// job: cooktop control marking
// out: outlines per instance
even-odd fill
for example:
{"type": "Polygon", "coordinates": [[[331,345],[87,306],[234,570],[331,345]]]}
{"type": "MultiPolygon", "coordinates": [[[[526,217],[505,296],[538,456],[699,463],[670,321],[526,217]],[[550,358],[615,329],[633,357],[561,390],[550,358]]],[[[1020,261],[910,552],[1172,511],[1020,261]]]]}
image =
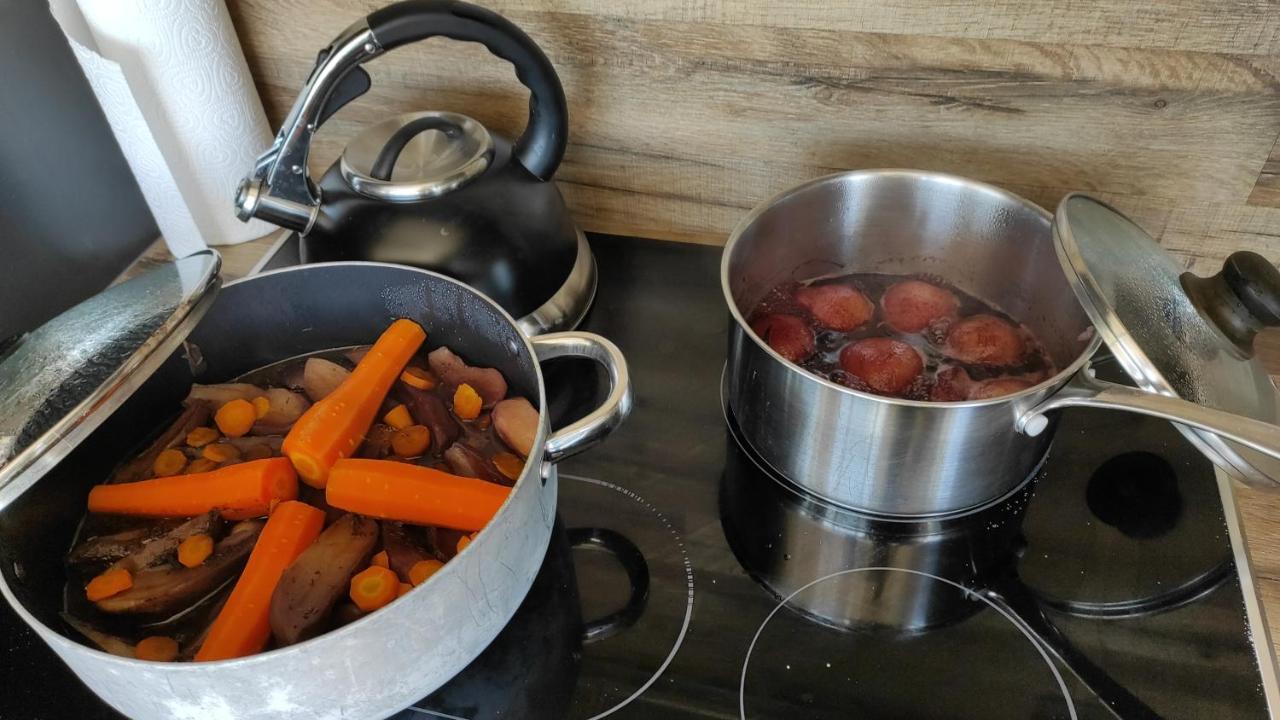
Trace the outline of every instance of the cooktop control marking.
{"type": "Polygon", "coordinates": [[[803,592],[823,582],[841,576],[872,571],[907,573],[939,581],[956,589],[970,598],[981,601],[994,610],[1017,629],[1032,645],[1050,670],[1061,692],[1071,720],[1078,720],[1077,712],[1063,677],[1038,640],[1025,629],[1019,621],[1004,610],[981,595],[962,585],[946,578],[916,570],[883,566],[871,566],[837,571],[810,581],[781,600],[769,613],[754,634],[743,662],[739,686],[739,711],[741,720],[746,720],[746,687],[748,667],[756,645],[770,621],[795,598],[803,592]]]}

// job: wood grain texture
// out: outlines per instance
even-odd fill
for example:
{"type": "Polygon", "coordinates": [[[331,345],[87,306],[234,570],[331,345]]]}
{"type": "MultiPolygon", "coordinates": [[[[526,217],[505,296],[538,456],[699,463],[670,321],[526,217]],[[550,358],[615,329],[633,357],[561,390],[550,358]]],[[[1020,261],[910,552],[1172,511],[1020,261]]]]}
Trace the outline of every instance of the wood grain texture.
{"type": "Polygon", "coordinates": [[[610,2],[599,0],[508,0],[497,4],[507,10],[548,10],[620,17],[810,29],[835,29],[910,35],[925,35],[981,39],[1049,40],[1066,44],[1086,44],[1267,55],[1280,48],[1280,18],[1268,0],[1170,0],[1141,5],[1127,0],[1048,0],[1044,2],[941,0],[890,0],[886,2],[829,2],[822,0],[646,0],[642,2],[610,2]]]}
{"type": "MultiPolygon", "coordinates": [[[[571,144],[557,178],[578,221],[589,230],[721,244],[746,210],[795,182],[849,168],[908,167],[951,172],[1003,185],[1049,207],[1069,190],[1093,191],[1131,213],[1192,267],[1212,263],[1239,246],[1255,249],[1275,259],[1280,252],[1280,182],[1273,153],[1280,127],[1280,15],[1267,0],[1221,2],[1178,0],[1149,7],[1118,0],[965,3],[904,0],[828,4],[810,0],[660,0],[617,4],[598,0],[500,0],[489,4],[520,25],[546,50],[563,78],[571,109],[571,144]]],[[[393,113],[432,108],[463,111],[510,137],[522,130],[528,99],[509,68],[477,45],[435,40],[391,52],[370,64],[375,89],[337,114],[318,132],[310,167],[322,173],[356,131],[393,113]]],[[[271,120],[279,123],[304,81],[316,52],[349,22],[381,4],[374,0],[230,0],[229,5],[271,120]]]]}
{"type": "Polygon", "coordinates": [[[1272,207],[1280,207],[1280,141],[1276,142],[1268,159],[1265,163],[1248,201],[1248,205],[1272,207]]]}

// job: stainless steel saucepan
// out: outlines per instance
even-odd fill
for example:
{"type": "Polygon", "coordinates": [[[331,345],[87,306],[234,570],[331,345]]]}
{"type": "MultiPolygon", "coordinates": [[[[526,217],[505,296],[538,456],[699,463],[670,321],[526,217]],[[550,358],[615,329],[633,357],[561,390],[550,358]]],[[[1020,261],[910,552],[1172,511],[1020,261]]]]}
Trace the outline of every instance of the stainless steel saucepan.
{"type": "Polygon", "coordinates": [[[255,276],[227,285],[215,298],[217,256],[204,252],[110,290],[33,333],[0,362],[0,396],[8,399],[0,438],[0,592],[34,630],[90,688],[119,711],[133,718],[370,718],[387,716],[438,688],[480,654],[507,623],[525,596],[544,558],[557,504],[556,462],[585,449],[614,429],[629,412],[631,397],[625,361],[612,343],[591,333],[569,332],[527,338],[509,315],[485,295],[442,275],[408,267],[357,262],[300,266],[255,276]],[[427,348],[447,345],[474,364],[500,369],[514,394],[526,396],[543,414],[531,455],[506,502],[477,538],[434,576],[395,603],[346,626],[301,643],[244,658],[206,663],[155,663],[105,654],[78,641],[60,618],[65,580],[63,558],[75,535],[88,490],[180,404],[192,382],[220,382],[283,359],[330,348],[370,343],[396,317],[412,318],[428,331],[427,348]],[[612,390],[599,408],[566,428],[550,429],[540,361],[563,356],[588,357],[606,368],[612,390]]]}
{"type": "Polygon", "coordinates": [[[1243,480],[1271,485],[1280,480],[1280,395],[1252,356],[1252,337],[1261,326],[1280,324],[1280,272],[1251,252],[1233,254],[1220,276],[1206,279],[1188,275],[1136,225],[1100,201],[1080,195],[1067,196],[1054,216],[1022,198],[986,184],[954,176],[906,170],[878,170],[834,174],[785,191],[754,210],[737,226],[724,249],[721,281],[732,318],[727,367],[727,403],[746,440],[776,472],[826,500],[861,511],[896,516],[931,516],[964,511],[1005,495],[1030,475],[1050,446],[1056,408],[1084,405],[1114,408],[1172,419],[1215,462],[1243,480]],[[1024,322],[1042,342],[1060,372],[1032,388],[989,400],[930,402],[871,395],[818,377],[785,360],[750,329],[747,316],[766,293],[782,282],[857,272],[939,275],[1024,322]],[[1104,340],[1141,389],[1097,381],[1089,370],[1088,361],[1104,340]]]}

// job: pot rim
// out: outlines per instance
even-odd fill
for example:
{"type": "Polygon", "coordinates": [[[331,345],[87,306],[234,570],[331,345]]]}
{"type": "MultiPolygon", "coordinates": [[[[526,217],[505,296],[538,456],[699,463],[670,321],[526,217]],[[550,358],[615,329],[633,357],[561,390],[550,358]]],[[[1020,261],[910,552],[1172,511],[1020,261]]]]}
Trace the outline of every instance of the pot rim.
{"type": "Polygon", "coordinates": [[[720,275],[723,296],[733,318],[739,327],[760,349],[791,370],[799,372],[806,380],[821,384],[832,390],[853,396],[890,404],[911,407],[977,407],[1012,402],[1064,384],[1082,368],[1098,350],[1102,342],[1100,335],[1095,329],[1089,342],[1077,357],[1053,376],[1021,391],[993,398],[956,401],[917,400],[879,395],[844,386],[809,372],[777,353],[752,330],[732,296],[729,273],[730,260],[738,240],[755,221],[782,201],[822,184],[848,178],[901,177],[949,183],[986,193],[1027,206],[1041,216],[1052,230],[1053,215],[1038,205],[1012,192],[990,184],[953,174],[904,168],[881,168],[844,171],[821,176],[779,191],[756,206],[734,226],[722,252],[720,275]]]}
{"type": "MultiPolygon", "coordinates": [[[[48,645],[52,637],[65,647],[74,647],[112,663],[122,663],[124,667],[138,666],[152,668],[163,665],[167,672],[200,672],[206,669],[269,663],[282,656],[315,650],[321,643],[340,642],[376,615],[378,611],[366,614],[356,621],[301,642],[237,658],[200,662],[159,662],[119,656],[75,639],[41,621],[31,613],[12,591],[4,573],[0,573],[0,593],[19,617],[36,631],[48,645]]],[[[545,382],[537,356],[528,337],[510,315],[490,297],[469,285],[434,271],[390,263],[362,261],[335,261],[291,266],[253,274],[226,283],[222,289],[265,277],[317,268],[348,266],[367,266],[388,268],[425,275],[454,284],[478,297],[498,311],[516,332],[531,359],[537,382],[540,423],[533,447],[542,450],[549,434],[546,414],[545,382]]],[[[495,514],[494,520],[503,515],[514,500],[518,488],[533,476],[541,477],[549,464],[542,457],[531,452],[525,463],[524,470],[495,514]]],[[[457,572],[459,565],[451,561],[421,584],[413,588],[406,596],[415,594],[422,588],[440,584],[457,572]]],[[[471,546],[484,541],[485,534],[482,528],[474,541],[461,551],[455,558],[471,550],[471,546]]]]}

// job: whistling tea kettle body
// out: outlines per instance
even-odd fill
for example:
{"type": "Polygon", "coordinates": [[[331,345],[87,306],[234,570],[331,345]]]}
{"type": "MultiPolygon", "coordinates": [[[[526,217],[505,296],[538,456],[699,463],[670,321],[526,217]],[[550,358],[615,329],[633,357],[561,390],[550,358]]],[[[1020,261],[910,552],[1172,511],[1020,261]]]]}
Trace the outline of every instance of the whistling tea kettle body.
{"type": "Polygon", "coordinates": [[[260,218],[300,233],[302,261],[369,260],[423,267],[458,278],[490,296],[513,315],[528,334],[571,328],[582,319],[595,292],[595,264],[584,236],[573,223],[552,177],[563,156],[567,140],[567,106],[562,86],[548,58],[526,34],[508,20],[484,8],[451,0],[406,0],[375,11],[348,28],[324,50],[271,147],[257,159],[253,173],[241,182],[235,201],[240,219],[260,218]],[[371,80],[359,65],[398,46],[435,36],[478,42],[515,67],[517,77],[530,91],[530,115],[523,134],[513,142],[489,131],[476,120],[457,113],[431,111],[399,115],[362,131],[316,184],[308,176],[307,159],[313,134],[334,112],[369,89],[371,80]]]}

